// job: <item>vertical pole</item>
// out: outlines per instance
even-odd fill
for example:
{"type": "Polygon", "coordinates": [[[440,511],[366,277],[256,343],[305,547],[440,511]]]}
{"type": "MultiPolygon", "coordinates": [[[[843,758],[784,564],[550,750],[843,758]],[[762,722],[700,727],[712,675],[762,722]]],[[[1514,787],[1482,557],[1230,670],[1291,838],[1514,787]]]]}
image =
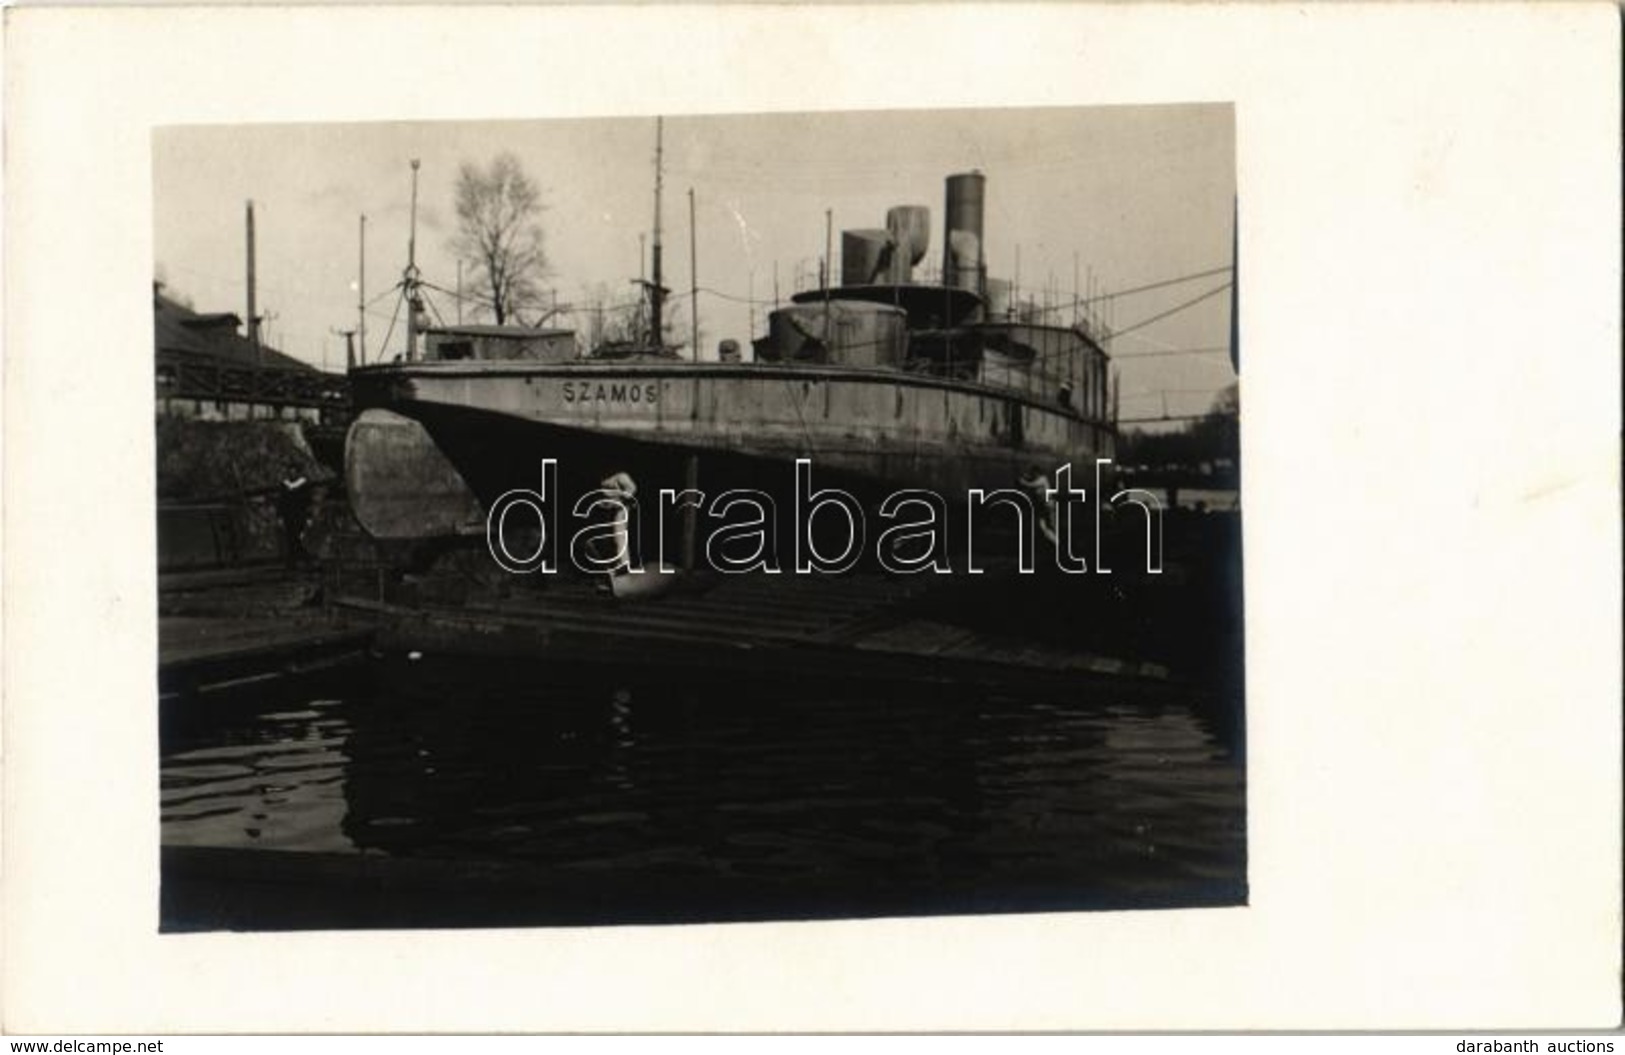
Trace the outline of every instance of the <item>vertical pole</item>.
{"type": "Polygon", "coordinates": [[[421,160],[413,158],[410,162],[412,173],[412,184],[409,235],[409,250],[408,267],[415,267],[415,229],[418,183],[418,174],[421,160]]]}
{"type": "Polygon", "coordinates": [[[1020,314],[1020,298],[1021,256],[1021,248],[1019,242],[1015,247],[1015,255],[1014,272],[1012,283],[1011,306],[1018,318],[1020,314]]]}
{"type": "Polygon", "coordinates": [[[255,222],[253,203],[250,199],[246,204],[246,293],[247,307],[246,334],[254,352],[254,368],[247,405],[247,415],[251,420],[254,416],[256,398],[262,385],[262,356],[256,304],[255,222]]]}
{"type": "Polygon", "coordinates": [[[247,200],[246,207],[246,307],[247,314],[245,331],[246,335],[256,352],[256,367],[259,360],[258,352],[260,343],[257,314],[256,297],[255,226],[254,206],[252,200],[247,200]]]}
{"type": "Polygon", "coordinates": [[[1231,311],[1229,341],[1230,345],[1230,359],[1239,381],[1239,198],[1233,199],[1231,291],[1231,311]]]}
{"type": "Polygon", "coordinates": [[[456,291],[457,313],[456,317],[458,325],[462,324],[463,283],[462,279],[463,267],[463,263],[459,257],[456,266],[456,291]]]}
{"type": "Polygon", "coordinates": [[[832,209],[826,209],[826,241],[823,267],[821,272],[823,284],[823,292],[827,302],[831,280],[830,276],[833,263],[832,236],[832,209]]]}
{"type": "MultiPolygon", "coordinates": [[[[693,572],[695,563],[697,536],[697,507],[692,503],[685,503],[682,539],[683,559],[682,567],[685,572],[693,572]]],[[[697,454],[690,454],[687,460],[685,478],[685,489],[695,492],[698,488],[699,458],[697,454]]]]}
{"type": "Polygon", "coordinates": [[[829,289],[831,281],[830,272],[833,265],[832,246],[832,209],[826,209],[826,240],[822,280],[824,304],[824,343],[827,350],[830,342],[831,332],[829,289]]]}
{"type": "Polygon", "coordinates": [[[700,354],[698,316],[697,251],[697,235],[694,191],[692,187],[688,189],[690,229],[691,262],[691,321],[692,331],[691,360],[698,361],[700,354]]]}
{"type": "Polygon", "coordinates": [[[411,159],[412,185],[409,239],[409,256],[403,291],[406,301],[406,352],[403,360],[410,362],[416,360],[417,321],[416,312],[418,301],[416,287],[415,246],[416,207],[417,202],[419,159],[411,159]]]}
{"type": "Polygon", "coordinates": [[[663,311],[661,205],[663,182],[663,117],[657,117],[657,135],[655,171],[654,222],[652,245],[652,287],[650,292],[651,308],[651,335],[650,346],[655,349],[663,348],[663,311]]]}
{"type": "Polygon", "coordinates": [[[1096,283],[1094,274],[1091,266],[1086,272],[1085,285],[1085,301],[1087,305],[1085,316],[1086,328],[1091,337],[1096,339],[1098,313],[1098,306],[1095,300],[1096,283]]]}
{"type": "Polygon", "coordinates": [[[1117,300],[1113,299],[1106,302],[1106,307],[1108,315],[1107,320],[1108,346],[1111,342],[1110,339],[1115,333],[1116,306],[1117,300]]]}
{"type": "MultiPolygon", "coordinates": [[[[1099,338],[1103,348],[1108,343],[1111,332],[1112,322],[1115,312],[1115,299],[1106,296],[1101,302],[1101,334],[1099,338]]],[[[1101,277],[1100,282],[1103,287],[1108,284],[1101,277]]]]}
{"type": "Polygon", "coordinates": [[[1081,316],[1082,305],[1080,301],[1079,284],[1079,253],[1073,252],[1073,270],[1072,293],[1073,300],[1072,309],[1072,324],[1076,326],[1081,316]]]}
{"type": "Polygon", "coordinates": [[[366,215],[361,213],[359,223],[359,265],[357,309],[358,313],[359,363],[364,366],[366,358],[366,288],[365,267],[366,215]]]}

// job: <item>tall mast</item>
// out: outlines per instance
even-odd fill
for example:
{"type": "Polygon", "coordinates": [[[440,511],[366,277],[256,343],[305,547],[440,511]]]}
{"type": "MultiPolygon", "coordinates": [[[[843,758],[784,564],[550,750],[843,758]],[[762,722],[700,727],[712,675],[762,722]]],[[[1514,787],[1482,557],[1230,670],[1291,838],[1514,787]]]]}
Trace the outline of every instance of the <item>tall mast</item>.
{"type": "Polygon", "coordinates": [[[415,238],[419,159],[414,159],[410,161],[412,172],[412,186],[409,237],[409,250],[407,267],[403,277],[403,293],[406,303],[406,350],[404,359],[409,362],[416,358],[417,336],[417,314],[421,304],[417,290],[417,269],[415,263],[415,238]]]}
{"type": "Polygon", "coordinates": [[[412,183],[409,238],[409,252],[408,265],[409,269],[415,269],[415,229],[418,183],[418,174],[421,160],[413,158],[410,162],[412,173],[412,183]]]}
{"type": "Polygon", "coordinates": [[[357,307],[358,313],[359,363],[364,365],[366,360],[366,288],[365,265],[366,215],[361,213],[359,225],[359,255],[358,300],[357,307]]]}
{"type": "Polygon", "coordinates": [[[700,354],[698,316],[697,245],[697,231],[695,213],[695,199],[693,187],[688,190],[690,233],[691,310],[691,326],[692,330],[691,349],[691,360],[698,361],[700,354]]]}
{"type": "Polygon", "coordinates": [[[663,183],[663,118],[657,115],[657,137],[655,167],[654,217],[652,239],[652,285],[650,290],[651,312],[651,347],[658,349],[663,346],[663,324],[662,315],[664,291],[662,277],[661,205],[663,183]]]}

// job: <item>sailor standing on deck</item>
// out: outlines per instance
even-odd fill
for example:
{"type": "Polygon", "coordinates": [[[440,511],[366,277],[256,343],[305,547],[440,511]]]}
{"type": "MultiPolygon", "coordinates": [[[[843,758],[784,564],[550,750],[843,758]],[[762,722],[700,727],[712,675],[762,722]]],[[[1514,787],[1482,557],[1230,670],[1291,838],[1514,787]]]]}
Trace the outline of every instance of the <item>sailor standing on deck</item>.
{"type": "Polygon", "coordinates": [[[1032,497],[1034,508],[1037,514],[1037,526],[1046,539],[1053,545],[1057,537],[1056,516],[1056,509],[1049,477],[1036,465],[1029,465],[1018,479],[1019,485],[1032,497]]]}

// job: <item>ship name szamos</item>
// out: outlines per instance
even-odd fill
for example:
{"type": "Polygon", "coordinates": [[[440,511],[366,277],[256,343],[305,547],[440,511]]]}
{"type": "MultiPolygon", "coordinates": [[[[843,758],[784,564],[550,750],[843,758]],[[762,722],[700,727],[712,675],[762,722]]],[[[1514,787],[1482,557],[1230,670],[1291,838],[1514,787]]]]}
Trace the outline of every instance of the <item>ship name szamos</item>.
{"type": "Polygon", "coordinates": [[[621,381],[566,381],[562,383],[562,399],[566,404],[582,403],[653,404],[658,403],[660,391],[657,383],[632,383],[621,381]]]}

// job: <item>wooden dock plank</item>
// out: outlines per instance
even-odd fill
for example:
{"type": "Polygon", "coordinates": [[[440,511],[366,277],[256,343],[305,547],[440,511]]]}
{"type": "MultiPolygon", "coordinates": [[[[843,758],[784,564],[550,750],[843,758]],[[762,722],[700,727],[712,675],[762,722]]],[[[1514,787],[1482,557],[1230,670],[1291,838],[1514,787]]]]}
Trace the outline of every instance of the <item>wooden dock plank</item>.
{"type": "Polygon", "coordinates": [[[234,619],[165,616],[160,618],[158,680],[163,698],[262,684],[292,675],[308,674],[363,657],[377,633],[375,626],[312,619],[303,621],[272,618],[234,619]]]}
{"type": "Polygon", "coordinates": [[[192,617],[163,618],[160,623],[160,666],[166,668],[229,657],[247,657],[260,654],[273,654],[306,648],[364,641],[371,633],[371,629],[337,625],[325,621],[301,624],[269,619],[247,619],[227,620],[192,617]]]}

